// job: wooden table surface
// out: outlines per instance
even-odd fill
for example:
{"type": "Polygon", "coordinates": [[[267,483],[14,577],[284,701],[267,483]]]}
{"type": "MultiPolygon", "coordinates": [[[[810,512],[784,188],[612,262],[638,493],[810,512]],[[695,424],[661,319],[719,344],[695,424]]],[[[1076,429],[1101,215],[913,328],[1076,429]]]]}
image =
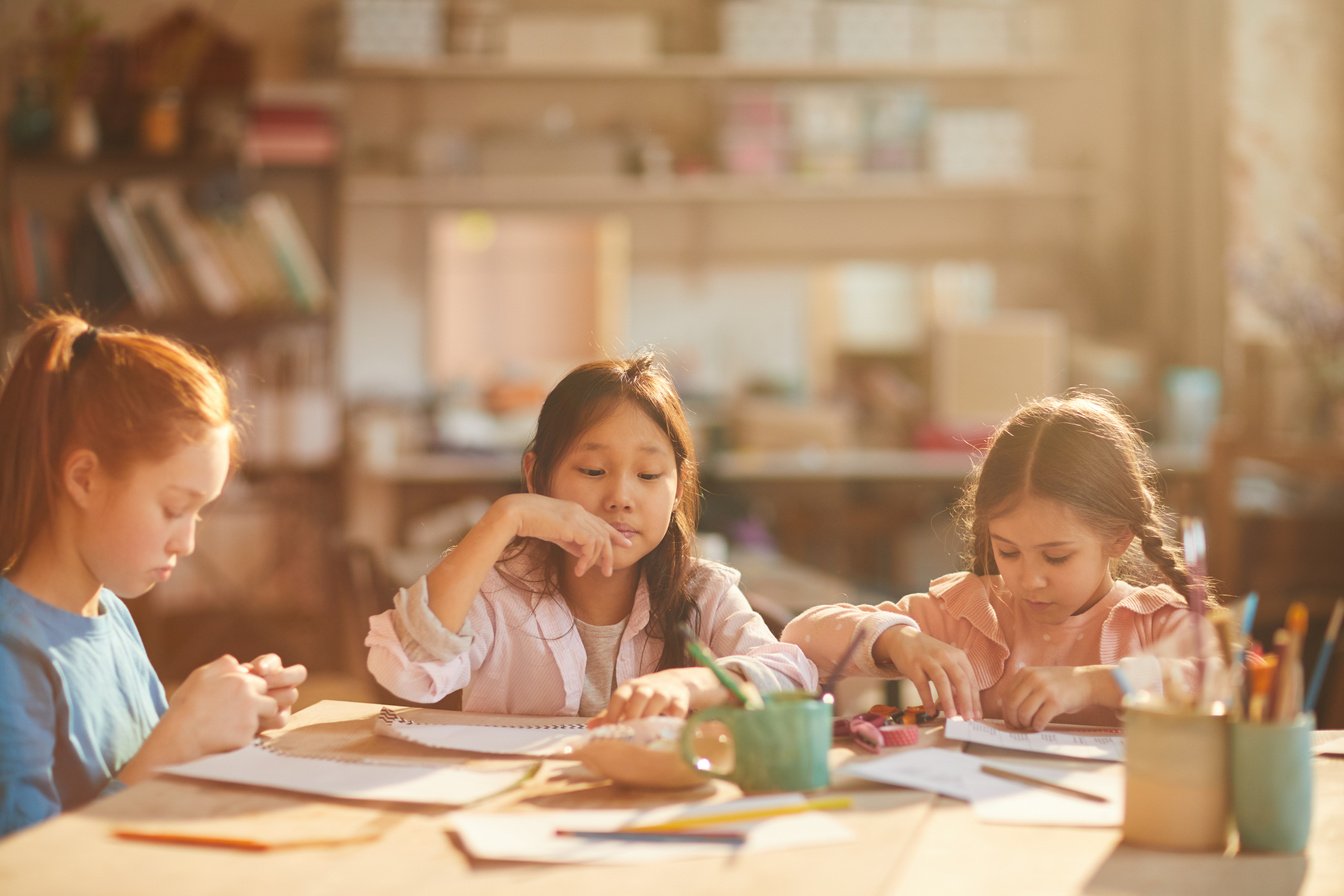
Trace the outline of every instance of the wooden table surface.
{"type": "MultiPolygon", "coordinates": [[[[68,893],[291,894],[569,894],[596,893],[666,894],[948,894],[1062,896],[1066,894],[1219,894],[1338,896],[1344,892],[1344,757],[1316,757],[1316,803],[1311,843],[1305,856],[1230,856],[1165,853],[1124,846],[1118,829],[1019,827],[980,823],[965,803],[919,792],[845,779],[832,789],[852,795],[855,807],[840,816],[857,838],[843,845],[636,866],[569,866],[471,861],[456,845],[444,809],[321,800],[277,792],[162,776],[0,841],[0,892],[9,896],[68,893]],[[111,834],[120,825],[188,819],[238,820],[261,830],[338,821],[345,816],[374,820],[381,834],[371,841],[259,851],[126,840],[111,834]]],[[[371,721],[379,705],[326,700],[299,713],[275,739],[276,747],[307,754],[394,757],[445,762],[461,761],[451,755],[373,735],[371,721]]],[[[737,794],[722,784],[677,797],[628,791],[574,773],[575,763],[548,761],[535,779],[484,804],[499,809],[639,807],[686,799],[723,799],[737,794]]],[[[418,709],[407,712],[426,721],[497,721],[501,718],[418,709]]],[[[1009,755],[1000,750],[971,746],[978,755],[1009,755]]],[[[849,751],[837,746],[831,759],[843,763],[849,751]]]]}

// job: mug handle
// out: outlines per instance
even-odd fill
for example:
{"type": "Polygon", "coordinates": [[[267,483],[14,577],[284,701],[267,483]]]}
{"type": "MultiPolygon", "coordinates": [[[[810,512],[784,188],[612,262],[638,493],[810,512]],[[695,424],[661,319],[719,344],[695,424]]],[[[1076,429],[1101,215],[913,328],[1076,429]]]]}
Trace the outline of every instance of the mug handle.
{"type": "MultiPolygon", "coordinates": [[[[680,740],[680,749],[683,760],[700,774],[724,780],[731,780],[732,772],[722,773],[698,767],[696,754],[692,751],[692,744],[695,734],[705,722],[720,721],[732,732],[732,715],[740,711],[734,707],[710,707],[693,713],[682,730],[680,740]]],[[[736,742],[734,738],[733,747],[733,766],[732,771],[736,771],[737,764],[736,755],[736,742]]]]}

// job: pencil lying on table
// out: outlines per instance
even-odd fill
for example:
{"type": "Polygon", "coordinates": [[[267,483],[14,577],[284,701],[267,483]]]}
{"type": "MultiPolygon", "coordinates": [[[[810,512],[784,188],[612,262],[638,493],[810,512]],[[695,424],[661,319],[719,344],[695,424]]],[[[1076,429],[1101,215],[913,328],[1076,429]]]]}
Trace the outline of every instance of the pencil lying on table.
{"type": "Polygon", "coordinates": [[[851,808],[852,798],[839,796],[820,798],[782,805],[766,806],[702,814],[673,819],[666,822],[631,826],[619,829],[626,832],[649,833],[676,831],[740,821],[749,821],[782,815],[818,810],[851,808]]]}
{"type": "Polygon", "coordinates": [[[555,835],[594,840],[608,840],[645,842],[717,843],[721,844],[740,845],[746,843],[746,834],[739,832],[680,831],[676,830],[660,831],[563,829],[557,829],[555,835]]]}
{"type": "Polygon", "coordinates": [[[1104,803],[1109,802],[1108,798],[1094,793],[1070,787],[1051,781],[1035,777],[988,764],[981,764],[980,769],[983,773],[1003,779],[1059,792],[1067,795],[1092,801],[1104,803]]]}

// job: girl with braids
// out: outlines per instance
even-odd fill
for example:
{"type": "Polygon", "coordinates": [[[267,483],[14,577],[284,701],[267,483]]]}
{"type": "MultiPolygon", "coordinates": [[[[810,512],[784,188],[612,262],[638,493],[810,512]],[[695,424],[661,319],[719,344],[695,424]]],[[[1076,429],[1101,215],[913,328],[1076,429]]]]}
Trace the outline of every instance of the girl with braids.
{"type": "Polygon", "coordinates": [[[929,591],[875,606],[830,605],[810,609],[787,625],[782,640],[799,645],[826,672],[857,631],[863,634],[850,674],[909,678],[928,707],[937,703],[947,715],[1000,718],[1014,727],[1039,730],[1055,719],[1080,724],[1113,724],[1123,695],[1113,672],[1119,666],[1135,686],[1152,690],[1184,683],[1200,630],[1189,617],[1190,580],[1178,555],[1163,537],[1169,521],[1156,492],[1156,467],[1138,431],[1109,396],[1074,391],[1024,405],[995,431],[980,462],[970,475],[954,514],[964,537],[966,570],[932,581],[929,591]]]}
{"type": "Polygon", "coordinates": [[[136,597],[169,578],[178,560],[192,553],[198,512],[218,496],[235,461],[237,436],[224,379],[209,363],[168,338],[126,330],[99,331],[73,315],[51,314],[31,324],[0,391],[0,703],[0,835],[13,831],[155,774],[158,768],[246,745],[260,730],[283,726],[307,672],[301,665],[287,667],[272,653],[243,664],[226,655],[194,671],[168,701],[122,598],[136,597]]]}
{"type": "Polygon", "coordinates": [[[594,716],[597,724],[656,715],[684,716],[691,710],[731,699],[709,670],[693,665],[680,627],[686,622],[732,672],[760,691],[816,688],[816,669],[797,646],[780,644],[740,591],[738,572],[694,556],[700,497],[696,457],[683,407],[666,369],[650,354],[584,364],[566,375],[544,400],[533,441],[522,456],[524,492],[502,496],[426,576],[396,595],[393,609],[370,619],[368,668],[382,685],[404,699],[428,704],[462,688],[464,710],[495,713],[594,716]]]}

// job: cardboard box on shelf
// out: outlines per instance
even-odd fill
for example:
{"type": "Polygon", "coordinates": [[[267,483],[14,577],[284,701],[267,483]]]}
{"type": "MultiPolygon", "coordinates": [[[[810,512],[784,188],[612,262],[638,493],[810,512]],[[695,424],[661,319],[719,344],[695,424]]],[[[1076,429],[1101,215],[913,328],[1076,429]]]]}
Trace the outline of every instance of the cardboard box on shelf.
{"type": "Polygon", "coordinates": [[[658,56],[658,26],[650,16],[635,12],[575,14],[516,13],[509,16],[504,33],[505,54],[510,63],[529,64],[636,65],[653,62],[658,56]]]}
{"type": "Polygon", "coordinates": [[[847,406],[839,403],[799,402],[780,399],[752,397],[738,401],[730,412],[729,427],[732,444],[736,450],[779,451],[806,449],[841,449],[853,446],[855,425],[852,412],[847,406]]]}

